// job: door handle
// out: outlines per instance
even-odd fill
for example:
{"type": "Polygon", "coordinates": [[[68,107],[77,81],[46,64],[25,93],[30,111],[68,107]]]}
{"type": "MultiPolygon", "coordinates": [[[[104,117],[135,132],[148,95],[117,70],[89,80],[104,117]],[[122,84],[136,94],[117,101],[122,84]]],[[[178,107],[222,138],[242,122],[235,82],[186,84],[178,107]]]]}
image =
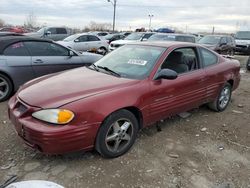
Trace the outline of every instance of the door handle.
{"type": "Polygon", "coordinates": [[[42,64],[43,62],[41,59],[37,59],[33,62],[36,64],[42,64]]]}

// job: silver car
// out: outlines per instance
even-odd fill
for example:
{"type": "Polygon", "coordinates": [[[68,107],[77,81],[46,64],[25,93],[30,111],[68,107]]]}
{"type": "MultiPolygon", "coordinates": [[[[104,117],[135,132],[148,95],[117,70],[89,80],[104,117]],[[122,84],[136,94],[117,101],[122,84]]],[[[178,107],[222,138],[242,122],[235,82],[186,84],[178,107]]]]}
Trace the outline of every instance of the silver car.
{"type": "Polygon", "coordinates": [[[7,37],[1,37],[0,40],[0,102],[8,99],[19,87],[21,85],[30,80],[44,75],[66,70],[82,66],[86,66],[91,64],[102,58],[102,56],[97,54],[87,53],[79,53],[73,50],[53,42],[53,41],[42,39],[36,39],[24,36],[11,36],[7,37]]]}

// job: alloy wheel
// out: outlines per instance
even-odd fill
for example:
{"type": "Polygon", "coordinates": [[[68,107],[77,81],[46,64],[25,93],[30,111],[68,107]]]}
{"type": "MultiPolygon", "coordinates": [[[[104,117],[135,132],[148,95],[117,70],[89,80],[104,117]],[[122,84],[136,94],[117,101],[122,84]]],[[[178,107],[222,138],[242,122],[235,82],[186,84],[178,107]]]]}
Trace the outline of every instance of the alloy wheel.
{"type": "Polygon", "coordinates": [[[222,91],[221,92],[219,100],[219,105],[221,109],[224,109],[227,105],[229,103],[230,97],[230,92],[231,92],[229,87],[224,87],[222,91]]]}
{"type": "Polygon", "coordinates": [[[6,97],[6,96],[9,92],[9,87],[8,83],[4,78],[0,77],[0,100],[6,97]]]}

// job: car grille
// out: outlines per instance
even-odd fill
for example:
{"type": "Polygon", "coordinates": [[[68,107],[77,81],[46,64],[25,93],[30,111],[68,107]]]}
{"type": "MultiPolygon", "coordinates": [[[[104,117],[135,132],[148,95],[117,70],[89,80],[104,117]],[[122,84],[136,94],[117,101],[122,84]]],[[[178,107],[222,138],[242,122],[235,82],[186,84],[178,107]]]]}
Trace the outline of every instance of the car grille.
{"type": "Polygon", "coordinates": [[[247,48],[247,46],[245,45],[236,45],[236,47],[241,48],[247,48]]]}

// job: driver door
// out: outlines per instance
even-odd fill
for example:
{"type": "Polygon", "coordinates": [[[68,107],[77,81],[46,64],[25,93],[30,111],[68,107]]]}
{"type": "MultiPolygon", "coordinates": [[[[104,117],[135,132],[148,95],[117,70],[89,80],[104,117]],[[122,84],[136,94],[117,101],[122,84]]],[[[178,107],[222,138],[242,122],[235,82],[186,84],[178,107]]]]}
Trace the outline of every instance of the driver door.
{"type": "Polygon", "coordinates": [[[200,68],[200,64],[197,49],[192,47],[186,48],[180,48],[171,52],[165,60],[163,64],[159,68],[159,70],[166,68],[176,71],[178,75],[177,79],[173,80],[159,79],[161,80],[152,80],[151,85],[151,94],[152,98],[150,110],[151,121],[154,122],[179,113],[184,112],[198,106],[202,104],[206,98],[206,76],[204,70],[200,68]]]}

